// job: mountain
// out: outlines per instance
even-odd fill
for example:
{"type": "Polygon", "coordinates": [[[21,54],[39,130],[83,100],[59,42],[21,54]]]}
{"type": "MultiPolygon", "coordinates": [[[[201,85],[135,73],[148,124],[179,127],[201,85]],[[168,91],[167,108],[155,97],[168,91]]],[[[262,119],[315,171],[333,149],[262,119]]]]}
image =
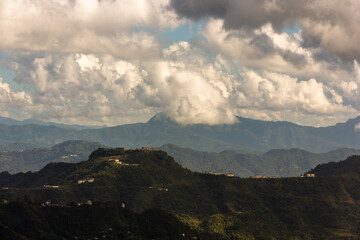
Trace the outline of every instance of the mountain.
{"type": "Polygon", "coordinates": [[[247,177],[260,175],[267,176],[275,176],[288,177],[299,176],[313,168],[319,164],[334,161],[339,161],[353,155],[360,155],[360,150],[344,148],[325,153],[313,153],[299,149],[289,149],[285,150],[279,149],[270,150],[264,154],[254,155],[256,154],[243,154],[232,151],[225,151],[218,153],[202,152],[187,148],[181,148],[174,145],[168,144],[160,147],[159,148],[167,153],[183,166],[191,170],[201,172],[207,171],[227,173],[242,177],[247,177]]]}
{"type": "Polygon", "coordinates": [[[40,147],[34,144],[30,143],[12,142],[14,143],[9,143],[3,146],[0,146],[0,150],[5,151],[17,151],[31,149],[40,147]]]}
{"type": "Polygon", "coordinates": [[[353,148],[357,148],[360,141],[360,132],[356,130],[355,126],[360,122],[360,117],[329,127],[306,127],[287,122],[276,122],[255,120],[238,117],[238,123],[227,125],[216,125],[212,126],[203,124],[187,125],[181,125],[167,118],[162,114],[158,114],[145,123],[130,124],[112,127],[97,129],[87,129],[81,130],[60,128],[55,126],[27,125],[8,125],[0,124],[0,144],[3,145],[15,142],[31,143],[41,146],[50,146],[68,140],[77,139],[81,140],[94,141],[111,147],[122,146],[130,148],[134,148],[144,146],[150,146],[154,147],[169,143],[182,147],[195,149],[200,151],[219,152],[226,150],[233,150],[239,152],[247,152],[254,153],[265,152],[271,149],[281,149],[298,148],[313,152],[325,152],[344,147],[353,148]]]}
{"type": "MultiPolygon", "coordinates": [[[[19,173],[12,175],[7,172],[0,173],[0,198],[8,200],[7,204],[0,204],[0,234],[11,234],[28,238],[37,234],[48,234],[53,239],[62,239],[66,236],[76,237],[79,233],[89,231],[89,236],[96,237],[110,228],[120,234],[137,234],[122,239],[148,239],[141,237],[145,228],[150,232],[160,232],[169,225],[174,227],[174,232],[185,231],[185,239],[194,239],[186,234],[200,233],[199,239],[345,239],[358,239],[360,219],[360,198],[358,186],[360,185],[360,171],[355,169],[352,175],[314,177],[248,179],[218,175],[193,173],[183,168],[163,151],[139,150],[127,150],[119,149],[99,149],[92,153],[87,161],[79,163],[51,163],[38,172],[19,173]],[[87,201],[92,200],[93,206],[77,207],[87,201]],[[128,213],[118,208],[124,202],[128,213]],[[109,214],[109,221],[104,217],[105,213],[109,214]],[[128,229],[133,224],[134,228],[128,229]],[[162,209],[157,211],[151,209],[162,209]]],[[[163,233],[149,238],[156,239],[178,239],[167,236],[168,232],[164,229],[163,233]]]]}
{"type": "Polygon", "coordinates": [[[77,130],[86,129],[95,129],[100,128],[105,126],[91,126],[75,125],[77,124],[72,125],[59,123],[49,122],[45,122],[40,120],[34,119],[26,119],[21,121],[10,118],[4,117],[0,117],[0,124],[11,125],[30,125],[30,124],[46,126],[54,126],[62,128],[79,129],[77,130]]]}
{"type": "Polygon", "coordinates": [[[0,167],[1,171],[7,171],[12,173],[21,172],[33,171],[37,171],[43,167],[47,164],[51,162],[79,162],[84,160],[88,158],[89,154],[98,148],[104,146],[98,143],[86,141],[77,141],[73,140],[71,141],[67,141],[56,145],[50,148],[38,148],[22,150],[12,151],[0,151],[0,167]]]}
{"type": "MultiPolygon", "coordinates": [[[[268,176],[277,176],[286,177],[299,176],[313,168],[319,164],[334,161],[336,162],[353,155],[360,155],[360,150],[351,149],[347,148],[339,149],[326,153],[313,153],[299,149],[291,149],[285,150],[277,149],[271,150],[263,154],[243,154],[232,151],[224,151],[219,153],[209,152],[202,152],[187,148],[182,148],[171,144],[167,144],[155,149],[158,149],[165,151],[183,166],[193,171],[203,172],[206,171],[227,173],[242,177],[247,177],[259,175],[268,176]]],[[[0,171],[8,171],[12,173],[31,171],[38,171],[47,164],[51,162],[70,162],[74,163],[82,161],[87,158],[90,153],[96,149],[105,146],[99,143],[78,140],[78,141],[71,140],[61,143],[49,148],[34,148],[34,144],[26,144],[16,143],[7,145],[7,149],[11,148],[15,150],[10,151],[4,150],[0,151],[0,171]]]]}
{"type": "Polygon", "coordinates": [[[360,155],[355,155],[357,156],[352,156],[342,161],[338,162],[331,162],[324,164],[320,164],[310,171],[307,173],[314,174],[316,175],[314,176],[332,176],[341,175],[360,172],[360,155]]]}

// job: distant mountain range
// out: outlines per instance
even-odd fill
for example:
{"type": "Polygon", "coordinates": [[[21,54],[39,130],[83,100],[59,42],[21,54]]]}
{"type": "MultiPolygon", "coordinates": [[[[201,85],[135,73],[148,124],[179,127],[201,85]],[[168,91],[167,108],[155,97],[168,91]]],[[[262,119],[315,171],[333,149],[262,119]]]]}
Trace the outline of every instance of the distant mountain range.
{"type": "Polygon", "coordinates": [[[74,163],[86,160],[91,153],[96,149],[104,146],[98,143],[86,141],[67,141],[56,145],[50,148],[37,148],[24,150],[10,151],[0,151],[0,172],[5,171],[12,173],[32,171],[37,171],[46,165],[51,162],[61,162],[74,163]]]}
{"type": "Polygon", "coordinates": [[[167,118],[162,114],[157,114],[147,122],[95,129],[80,129],[63,128],[56,126],[46,126],[34,124],[26,125],[12,125],[0,124],[0,145],[5,145],[16,142],[29,143],[47,147],[68,140],[79,140],[94,141],[112,147],[120,146],[132,148],[147,146],[155,147],[165,144],[174,144],[181,147],[196,149],[200,151],[219,152],[226,150],[233,150],[239,152],[256,153],[265,152],[271,149],[281,149],[298,148],[317,153],[325,152],[344,147],[359,149],[360,139],[360,132],[355,129],[360,121],[360,117],[328,127],[306,127],[287,122],[276,122],[256,120],[238,117],[238,123],[227,125],[216,125],[212,126],[203,124],[187,125],[181,125],[167,118]]]}
{"type": "Polygon", "coordinates": [[[201,172],[208,171],[212,172],[231,173],[241,177],[248,177],[260,175],[267,176],[272,176],[289,177],[298,176],[310,170],[319,164],[331,162],[337,162],[353,155],[360,155],[360,150],[344,148],[325,153],[314,153],[299,149],[275,149],[259,155],[251,154],[243,154],[232,151],[225,151],[218,153],[203,152],[194,150],[193,149],[183,148],[173,145],[164,145],[159,148],[167,153],[183,166],[191,170],[201,172]]]}
{"type": "Polygon", "coordinates": [[[46,126],[54,126],[62,128],[79,129],[95,129],[103,127],[105,127],[105,125],[103,126],[93,126],[73,125],[59,123],[51,122],[47,122],[35,119],[26,119],[21,121],[10,118],[4,117],[0,117],[0,124],[11,125],[27,125],[32,124],[46,126]]]}
{"type": "MultiPolygon", "coordinates": [[[[171,144],[167,144],[157,148],[166,152],[184,167],[194,171],[203,172],[207,171],[212,172],[231,173],[241,177],[249,177],[258,175],[287,177],[298,176],[310,170],[319,164],[326,163],[331,161],[336,162],[353,155],[360,155],[360,150],[351,149],[347,148],[339,149],[326,153],[313,153],[299,149],[275,150],[271,150],[264,154],[244,154],[231,151],[224,151],[219,153],[198,151],[187,148],[182,148],[171,144]]],[[[98,148],[106,146],[99,143],[79,140],[66,141],[49,148],[37,148],[21,150],[7,151],[0,151],[0,171],[7,171],[11,173],[34,171],[38,171],[47,164],[51,162],[65,162],[76,163],[87,159],[91,152],[98,148]]],[[[14,144],[14,147],[20,147],[25,145],[19,144],[14,144]]],[[[30,147],[30,144],[24,147],[30,147]]]]}

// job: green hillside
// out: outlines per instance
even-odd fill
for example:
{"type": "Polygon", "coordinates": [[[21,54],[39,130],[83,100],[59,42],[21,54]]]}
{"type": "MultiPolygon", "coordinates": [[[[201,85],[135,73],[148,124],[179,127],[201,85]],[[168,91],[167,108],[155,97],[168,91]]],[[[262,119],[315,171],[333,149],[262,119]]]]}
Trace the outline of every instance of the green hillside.
{"type": "Polygon", "coordinates": [[[122,208],[120,203],[116,203],[98,204],[78,206],[74,204],[66,206],[39,207],[39,205],[29,202],[23,202],[17,201],[4,205],[0,205],[0,236],[1,240],[28,239],[108,239],[138,240],[145,239],[184,239],[183,235],[190,237],[198,237],[199,233],[182,223],[175,217],[159,209],[154,209],[148,210],[141,214],[137,214],[127,209],[122,208]]]}
{"type": "Polygon", "coordinates": [[[314,174],[317,176],[331,176],[338,175],[353,174],[359,172],[360,172],[360,160],[359,156],[351,156],[345,160],[338,162],[330,162],[326,164],[320,164],[310,171],[308,173],[314,174]]]}
{"type": "MultiPolygon", "coordinates": [[[[250,179],[207,174],[197,174],[183,168],[163,151],[108,149],[99,149],[92,153],[88,161],[75,164],[69,163],[51,163],[37,173],[23,173],[12,175],[6,172],[0,173],[0,198],[5,198],[11,202],[23,199],[35,205],[50,200],[54,203],[67,205],[91,200],[100,204],[108,202],[125,203],[127,209],[140,214],[149,209],[157,208],[170,213],[195,232],[199,233],[205,239],[357,239],[359,235],[360,211],[358,188],[360,184],[360,172],[355,168],[351,175],[343,175],[309,178],[278,178],[250,179]],[[95,181],[78,184],[80,180],[91,180],[95,181]]],[[[58,230],[50,226],[48,232],[58,235],[58,230]]],[[[42,209],[34,213],[34,218],[39,219],[42,209]]],[[[26,229],[19,229],[15,232],[26,233],[26,229]]],[[[56,221],[63,221],[61,213],[56,221]]]]}

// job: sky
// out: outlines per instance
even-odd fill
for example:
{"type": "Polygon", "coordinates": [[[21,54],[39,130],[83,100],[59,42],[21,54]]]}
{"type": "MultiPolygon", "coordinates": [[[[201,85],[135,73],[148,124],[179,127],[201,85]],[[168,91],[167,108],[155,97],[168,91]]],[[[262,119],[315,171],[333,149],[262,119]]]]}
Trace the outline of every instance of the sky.
{"type": "Polygon", "coordinates": [[[360,115],[360,10],[360,1],[355,0],[48,0],[0,0],[0,116],[18,119],[32,118],[62,123],[90,125],[116,125],[146,121],[155,114],[161,112],[180,124],[230,124],[238,122],[236,116],[265,120],[294,122],[302,125],[323,126],[331,125],[360,115]]]}

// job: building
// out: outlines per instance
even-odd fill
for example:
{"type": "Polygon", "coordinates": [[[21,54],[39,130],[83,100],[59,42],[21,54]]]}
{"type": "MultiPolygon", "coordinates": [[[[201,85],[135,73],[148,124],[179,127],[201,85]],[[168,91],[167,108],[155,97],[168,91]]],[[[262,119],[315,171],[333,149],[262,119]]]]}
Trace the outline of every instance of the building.
{"type": "Polygon", "coordinates": [[[148,150],[146,151],[153,150],[149,147],[142,147],[141,150],[148,150]]]}
{"type": "Polygon", "coordinates": [[[59,186],[55,185],[44,185],[44,188],[59,188],[59,186]]]}
{"type": "Polygon", "coordinates": [[[205,174],[214,175],[221,176],[226,174],[221,172],[216,172],[206,171],[202,173],[205,174]]]}
{"type": "Polygon", "coordinates": [[[267,176],[259,175],[255,176],[250,177],[252,178],[259,179],[265,178],[269,178],[267,176]]]}
{"type": "Polygon", "coordinates": [[[90,183],[94,182],[95,179],[93,178],[88,178],[90,179],[86,179],[78,180],[78,184],[82,184],[87,182],[90,183]]]}
{"type": "Polygon", "coordinates": [[[308,173],[304,176],[309,177],[315,177],[315,174],[311,173],[308,173]]]}

